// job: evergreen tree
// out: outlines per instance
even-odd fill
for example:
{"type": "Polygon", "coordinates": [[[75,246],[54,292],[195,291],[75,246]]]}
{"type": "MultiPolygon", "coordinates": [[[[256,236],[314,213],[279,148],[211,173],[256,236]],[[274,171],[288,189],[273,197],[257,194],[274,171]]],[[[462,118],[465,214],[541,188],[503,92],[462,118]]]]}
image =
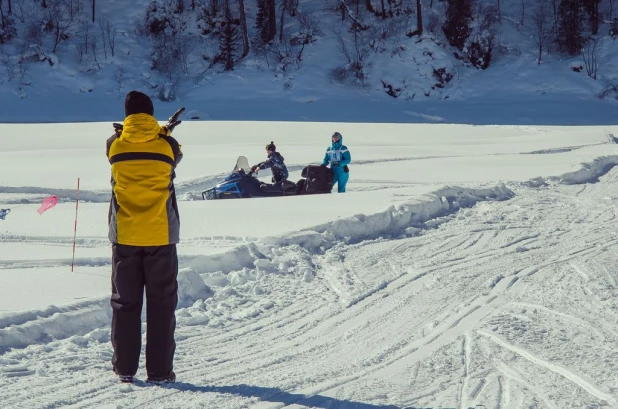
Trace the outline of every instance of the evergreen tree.
{"type": "Polygon", "coordinates": [[[232,15],[229,4],[229,0],[225,0],[224,7],[224,20],[221,29],[221,35],[219,40],[220,52],[220,57],[224,63],[224,71],[230,71],[234,69],[234,59],[238,51],[241,37],[237,24],[232,15]]]}
{"type": "Polygon", "coordinates": [[[275,0],[257,0],[258,11],[256,17],[256,27],[258,31],[258,36],[262,43],[267,44],[276,36],[276,15],[275,0]]]}
{"type": "Polygon", "coordinates": [[[451,44],[452,45],[457,47],[461,50],[464,46],[467,39],[470,35],[471,31],[469,23],[472,18],[471,4],[471,0],[448,0],[447,13],[447,19],[443,27],[443,31],[451,44]]]}
{"type": "Polygon", "coordinates": [[[592,36],[598,34],[599,28],[599,23],[600,17],[599,8],[600,0],[583,0],[583,6],[588,14],[590,18],[590,24],[592,36]]]}
{"type": "Polygon", "coordinates": [[[581,52],[584,42],[583,35],[584,9],[582,0],[562,0],[559,9],[559,35],[558,42],[561,49],[571,55],[575,55],[581,52]]]}

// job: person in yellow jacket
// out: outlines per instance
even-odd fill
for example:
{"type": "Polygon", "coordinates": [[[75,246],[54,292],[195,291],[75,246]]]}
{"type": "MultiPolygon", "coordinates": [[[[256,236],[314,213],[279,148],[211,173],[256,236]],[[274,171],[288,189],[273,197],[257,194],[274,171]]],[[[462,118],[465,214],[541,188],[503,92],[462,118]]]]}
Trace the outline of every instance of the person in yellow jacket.
{"type": "Polygon", "coordinates": [[[109,212],[109,238],[112,243],[112,288],[111,305],[113,310],[111,332],[111,340],[114,351],[112,359],[113,369],[122,382],[132,382],[138,368],[141,348],[141,316],[144,289],[146,290],[147,318],[146,341],[146,363],[147,381],[155,383],[174,382],[173,361],[175,350],[174,334],[176,325],[175,314],[178,299],[177,292],[178,259],[176,245],[179,241],[179,215],[174,186],[175,169],[182,158],[181,146],[171,135],[171,130],[160,126],[154,116],[153,103],[147,95],[137,91],[130,91],[125,98],[125,118],[122,129],[116,132],[107,142],[107,156],[111,166],[112,195],[109,212]]]}

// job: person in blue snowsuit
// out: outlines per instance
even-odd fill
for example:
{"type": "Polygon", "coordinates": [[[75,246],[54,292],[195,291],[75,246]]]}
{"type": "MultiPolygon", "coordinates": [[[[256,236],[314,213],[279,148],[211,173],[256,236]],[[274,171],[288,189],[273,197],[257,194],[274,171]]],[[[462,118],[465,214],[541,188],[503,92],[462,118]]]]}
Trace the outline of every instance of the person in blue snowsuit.
{"type": "Polygon", "coordinates": [[[266,145],[267,160],[252,167],[252,172],[257,173],[262,169],[266,169],[270,168],[272,172],[272,179],[273,185],[272,187],[268,186],[262,188],[266,190],[281,189],[282,183],[288,178],[289,174],[288,170],[284,162],[284,159],[280,153],[276,151],[276,146],[271,140],[271,143],[266,145]]]}
{"type": "Polygon", "coordinates": [[[351,155],[347,147],[343,143],[343,137],[338,131],[332,134],[332,145],[327,149],[321,165],[326,166],[330,163],[331,168],[334,173],[333,187],[337,183],[339,193],[343,193],[346,191],[346,187],[349,177],[349,170],[347,165],[351,162],[351,155]]]}

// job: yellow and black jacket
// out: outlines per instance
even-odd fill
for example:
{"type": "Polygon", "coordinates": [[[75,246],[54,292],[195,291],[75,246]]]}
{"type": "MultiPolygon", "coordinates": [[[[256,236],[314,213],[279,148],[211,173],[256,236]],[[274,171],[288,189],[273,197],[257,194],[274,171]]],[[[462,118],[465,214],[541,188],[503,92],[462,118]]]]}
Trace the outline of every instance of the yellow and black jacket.
{"type": "Polygon", "coordinates": [[[111,165],[111,174],[112,195],[109,213],[109,239],[113,243],[135,246],[162,246],[179,242],[179,216],[174,187],[175,168],[182,158],[181,147],[165,127],[161,127],[153,116],[141,113],[127,116],[122,129],[107,140],[107,156],[111,165]]]}

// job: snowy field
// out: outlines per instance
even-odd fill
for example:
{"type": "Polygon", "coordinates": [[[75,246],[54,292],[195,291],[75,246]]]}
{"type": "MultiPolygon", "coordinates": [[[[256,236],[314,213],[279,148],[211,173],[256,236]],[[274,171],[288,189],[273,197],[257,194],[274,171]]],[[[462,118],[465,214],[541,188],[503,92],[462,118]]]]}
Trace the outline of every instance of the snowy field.
{"type": "Polygon", "coordinates": [[[71,124],[0,124],[0,208],[12,209],[0,227],[0,406],[8,408],[179,408],[260,409],[535,408],[539,409],[618,408],[618,225],[618,147],[611,135],[618,135],[618,127],[473,126],[438,124],[353,124],[274,122],[188,122],[175,130],[186,154],[176,173],[181,218],[180,291],[175,368],[179,383],[163,387],[146,385],[143,361],[135,385],[120,384],[111,371],[110,246],[107,240],[107,213],[110,190],[104,140],[112,133],[109,123],[71,124]],[[274,140],[296,180],[305,165],[320,162],[334,130],[341,132],[352,155],[348,193],[299,197],[203,201],[199,194],[229,173],[239,155],[247,156],[251,164],[264,160],[264,145],[274,140]],[[71,269],[78,177],[80,186],[74,273],[71,269]],[[57,206],[40,215],[35,211],[49,194],[61,198],[57,206]]]}

